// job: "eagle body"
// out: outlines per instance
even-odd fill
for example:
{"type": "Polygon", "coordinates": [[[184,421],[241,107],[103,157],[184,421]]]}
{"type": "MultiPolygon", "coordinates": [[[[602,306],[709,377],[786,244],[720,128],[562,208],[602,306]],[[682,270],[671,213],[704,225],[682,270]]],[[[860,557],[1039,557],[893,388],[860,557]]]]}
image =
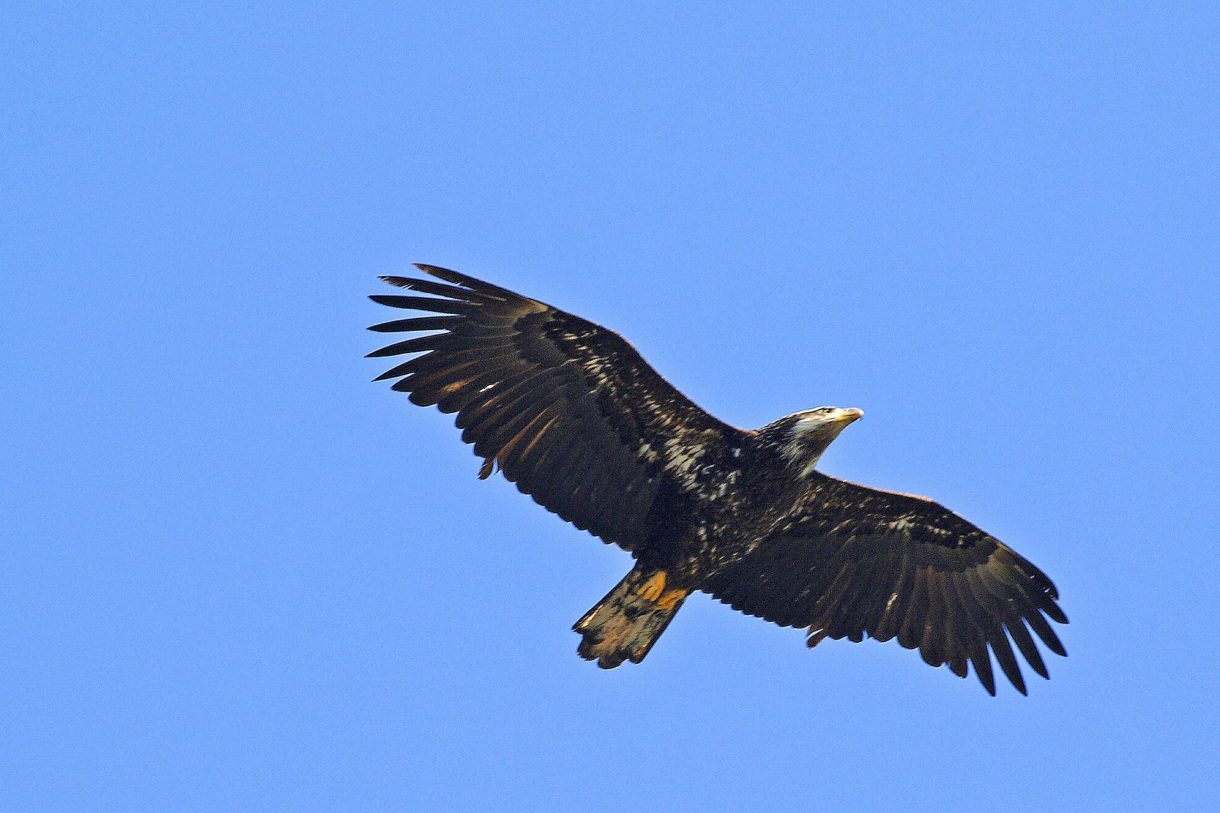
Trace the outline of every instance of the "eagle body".
{"type": "Polygon", "coordinates": [[[462,437],[484,461],[478,475],[486,479],[497,468],[524,493],[571,524],[632,553],[633,570],[573,626],[583,637],[577,653],[607,669],[643,659],[692,591],[701,591],[747,614],[804,630],[809,647],[829,638],[891,640],[964,678],[970,666],[989,693],[996,693],[991,657],[1020,692],[1026,689],[1015,652],[1043,677],[1049,676],[1035,639],[1056,654],[1067,654],[1048,620],[1066,624],[1055,586],[1041,570],[987,533],[928,498],[871,488],[821,474],[815,467],[826,448],[861,411],[826,407],[794,413],[754,431],[725,424],[694,404],[655,371],[616,333],[552,306],[448,269],[417,265],[430,279],[383,277],[387,283],[425,296],[374,295],[380,305],[428,314],[381,323],[371,330],[411,335],[368,355],[411,357],[382,375],[416,404],[455,414],[462,437]]]}
{"type": "Polygon", "coordinates": [[[696,589],[705,579],[723,571],[747,553],[779,519],[788,515],[813,485],[813,480],[797,477],[777,446],[756,434],[735,430],[725,433],[710,433],[695,444],[688,444],[663,462],[659,479],[661,484],[648,517],[649,532],[646,541],[635,554],[643,564],[667,571],[671,582],[696,589]]]}

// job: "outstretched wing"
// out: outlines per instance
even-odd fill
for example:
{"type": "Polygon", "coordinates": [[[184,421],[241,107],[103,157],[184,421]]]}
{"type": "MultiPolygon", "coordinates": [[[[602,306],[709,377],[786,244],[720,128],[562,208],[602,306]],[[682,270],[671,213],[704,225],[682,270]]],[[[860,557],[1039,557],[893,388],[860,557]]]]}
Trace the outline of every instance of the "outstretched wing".
{"type": "Polygon", "coordinates": [[[955,674],[965,678],[968,660],[989,694],[996,694],[989,647],[1007,678],[1024,694],[1025,683],[1009,639],[1038,674],[1048,678],[1046,667],[1030,633],[1031,629],[1053,653],[1067,655],[1047,618],[1066,624],[1055,586],[1041,570],[993,537],[935,502],[919,497],[878,490],[814,473],[813,489],[797,509],[732,565],[701,588],[738,610],[785,626],[806,627],[809,647],[826,638],[860,641],[867,636],[884,642],[895,637],[904,648],[916,649],[932,667],[947,663],[955,674]]]}
{"type": "Polygon", "coordinates": [[[370,298],[380,304],[432,314],[373,325],[376,332],[428,332],[369,353],[371,357],[419,354],[376,379],[398,378],[392,389],[410,393],[411,402],[454,414],[463,439],[485,460],[479,476],[489,477],[495,464],[524,493],[578,527],[630,550],[648,538],[650,509],[663,478],[667,458],[716,434],[741,433],[698,408],[650,367],[628,343],[612,331],[535,300],[443,268],[417,264],[418,269],[445,282],[384,276],[385,282],[430,296],[375,295],[370,298]]]}

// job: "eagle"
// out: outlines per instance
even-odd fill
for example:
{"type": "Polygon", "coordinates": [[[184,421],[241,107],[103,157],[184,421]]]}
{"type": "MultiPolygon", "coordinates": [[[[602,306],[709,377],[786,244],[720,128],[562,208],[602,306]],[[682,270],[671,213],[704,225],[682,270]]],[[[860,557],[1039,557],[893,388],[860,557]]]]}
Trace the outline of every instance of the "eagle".
{"type": "Polygon", "coordinates": [[[1049,621],[1066,624],[1055,585],[1041,570],[1002,542],[929,498],[873,488],[828,476],[816,469],[821,455],[844,428],[862,416],[861,409],[827,406],[795,412],[753,431],[732,426],[705,412],[661,376],[616,332],[542,302],[446,268],[416,264],[428,278],[381,277],[385,282],[418,295],[380,294],[369,297],[378,304],[423,314],[372,325],[373,332],[407,335],[368,357],[410,356],[380,376],[413,403],[456,415],[456,426],[482,462],[477,475],[484,480],[497,469],[522,492],[576,527],[631,553],[635,566],[610,592],[575,623],[579,655],[607,669],[642,661],[692,592],[701,591],[743,613],[803,631],[809,648],[827,639],[896,641],[935,668],[945,664],[960,678],[972,670],[989,695],[996,692],[991,655],[1017,691],[1027,693],[1015,649],[1042,678],[1050,677],[1034,637],[1060,657],[1067,653],[1049,621]]]}

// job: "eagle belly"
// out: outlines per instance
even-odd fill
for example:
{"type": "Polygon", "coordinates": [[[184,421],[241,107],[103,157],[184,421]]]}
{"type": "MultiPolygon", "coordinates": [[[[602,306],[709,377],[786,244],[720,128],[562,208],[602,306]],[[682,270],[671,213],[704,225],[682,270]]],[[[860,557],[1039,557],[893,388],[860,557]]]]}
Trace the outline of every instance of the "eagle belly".
{"type": "Polygon", "coordinates": [[[697,591],[710,578],[749,554],[768,530],[783,518],[808,490],[789,467],[769,449],[745,444],[732,444],[709,441],[692,448],[688,446],[666,461],[668,477],[662,479],[649,514],[650,544],[638,552],[638,558],[650,566],[667,570],[671,583],[697,591]]]}

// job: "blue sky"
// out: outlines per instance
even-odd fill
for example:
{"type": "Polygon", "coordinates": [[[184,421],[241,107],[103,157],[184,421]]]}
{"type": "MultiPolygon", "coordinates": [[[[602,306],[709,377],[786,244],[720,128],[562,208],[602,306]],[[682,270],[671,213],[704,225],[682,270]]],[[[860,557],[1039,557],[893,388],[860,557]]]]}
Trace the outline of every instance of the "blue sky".
{"type": "Polygon", "coordinates": [[[1218,793],[1217,398],[1220,291],[1220,59],[1212,4],[872,4],[641,4],[233,5],[7,3],[0,13],[7,46],[0,55],[0,427],[0,731],[0,809],[11,810],[910,809],[1210,808],[1218,793]],[[823,459],[824,471],[871,484],[932,495],[1006,541],[1053,576],[1072,624],[1061,632],[1070,653],[1024,699],[1005,685],[996,699],[894,645],[829,643],[807,652],[799,636],[694,596],[643,665],[604,672],[577,658],[571,624],[628,570],[629,558],[550,516],[498,478],[484,483],[448,419],[368,381],[386,365],[361,358],[379,339],[363,329],[386,315],[364,297],[413,260],[451,266],[559,305],[620,331],[668,378],[716,416],[746,427],[825,402],[866,410],[823,459]]]}

